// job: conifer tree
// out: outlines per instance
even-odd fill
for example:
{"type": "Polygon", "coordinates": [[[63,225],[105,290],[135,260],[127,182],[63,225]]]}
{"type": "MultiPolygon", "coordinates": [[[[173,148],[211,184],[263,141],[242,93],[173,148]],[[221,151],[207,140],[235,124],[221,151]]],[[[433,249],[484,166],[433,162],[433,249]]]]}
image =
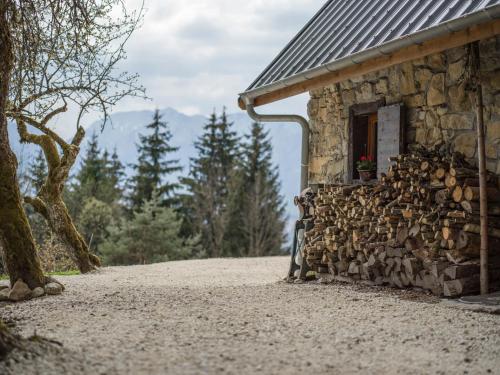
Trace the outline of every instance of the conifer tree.
{"type": "MultiPolygon", "coordinates": [[[[41,149],[36,155],[33,161],[29,164],[28,171],[26,178],[28,183],[28,189],[30,194],[36,194],[41,188],[45,182],[48,173],[48,169],[45,157],[41,149]]],[[[37,244],[39,245],[43,243],[50,234],[49,229],[44,218],[40,215],[38,215],[30,205],[25,205],[25,209],[30,223],[33,235],[37,244]]]]}
{"type": "Polygon", "coordinates": [[[82,160],[79,171],[76,176],[76,183],[74,187],[75,192],[79,195],[80,199],[86,199],[92,197],[101,200],[101,188],[106,176],[105,162],[101,154],[101,150],[98,144],[98,137],[97,133],[93,133],[87,144],[86,154],[82,160]]]}
{"type": "Polygon", "coordinates": [[[131,220],[122,219],[119,225],[113,225],[109,227],[110,235],[109,239],[101,246],[104,262],[111,265],[147,264],[166,261],[188,259],[191,255],[194,247],[190,241],[184,241],[179,235],[181,222],[173,208],[163,207],[159,194],[154,190],[152,194],[152,199],[144,203],[139,211],[135,211],[131,220]]]}
{"type": "Polygon", "coordinates": [[[90,247],[98,253],[100,244],[104,241],[107,235],[106,227],[113,218],[119,218],[123,213],[123,207],[119,204],[123,194],[122,180],[125,174],[123,165],[120,161],[115,148],[111,157],[108,150],[102,151],[98,143],[97,135],[94,133],[88,141],[86,153],[80,165],[80,169],[75,177],[75,183],[65,193],[64,199],[72,216],[76,218],[75,223],[79,231],[90,247]]]}
{"type": "Polygon", "coordinates": [[[156,110],[153,117],[153,122],[146,126],[152,133],[148,135],[140,135],[140,142],[137,146],[139,156],[137,164],[131,166],[136,171],[131,181],[131,192],[130,199],[133,210],[141,207],[144,201],[148,201],[152,199],[153,191],[157,191],[164,205],[172,205],[172,194],[179,184],[167,182],[166,179],[171,174],[182,170],[178,160],[168,159],[169,154],[176,152],[179,147],[173,147],[170,143],[172,136],[166,122],[161,121],[161,116],[158,109],[156,110]]]}
{"type": "Polygon", "coordinates": [[[189,195],[183,201],[189,206],[184,210],[192,215],[186,219],[193,224],[193,233],[201,233],[201,243],[209,257],[218,257],[228,255],[226,251],[225,237],[229,216],[228,201],[231,182],[235,175],[235,166],[239,153],[238,147],[239,143],[236,133],[232,129],[233,124],[229,122],[224,109],[219,119],[214,111],[204,128],[204,133],[195,143],[195,147],[198,153],[197,157],[192,159],[189,177],[183,180],[189,195]]]}
{"type": "Polygon", "coordinates": [[[40,190],[44,183],[48,172],[46,160],[42,150],[39,150],[35,157],[33,161],[29,166],[27,179],[28,179],[30,190],[37,192],[40,190]]]}
{"type": "MultiPolygon", "coordinates": [[[[85,201],[91,198],[96,199],[109,205],[113,205],[119,201],[123,193],[123,188],[121,185],[125,174],[123,165],[120,161],[115,148],[111,157],[107,150],[102,151],[99,146],[98,141],[97,134],[94,133],[88,141],[86,153],[80,164],[80,169],[75,177],[75,182],[72,187],[73,191],[71,195],[76,195],[78,201],[85,201]]],[[[70,202],[74,197],[67,196],[70,202]]]]}
{"type": "Polygon", "coordinates": [[[280,186],[277,168],[272,166],[272,146],[269,139],[269,135],[259,123],[253,123],[250,134],[246,136],[242,166],[242,175],[240,179],[242,189],[240,210],[244,242],[245,256],[260,256],[275,255],[283,253],[283,246],[286,240],[284,231],[286,224],[284,199],[280,194],[280,186]]]}
{"type": "Polygon", "coordinates": [[[99,192],[96,198],[110,205],[114,205],[119,202],[123,194],[124,188],[123,190],[122,184],[125,174],[124,167],[118,156],[115,148],[110,158],[108,150],[105,150],[102,157],[103,173],[103,178],[100,184],[99,192]]]}
{"type": "Polygon", "coordinates": [[[108,167],[108,176],[112,185],[118,190],[115,192],[121,196],[123,192],[122,184],[125,177],[125,169],[123,164],[120,160],[115,146],[108,167]]]}

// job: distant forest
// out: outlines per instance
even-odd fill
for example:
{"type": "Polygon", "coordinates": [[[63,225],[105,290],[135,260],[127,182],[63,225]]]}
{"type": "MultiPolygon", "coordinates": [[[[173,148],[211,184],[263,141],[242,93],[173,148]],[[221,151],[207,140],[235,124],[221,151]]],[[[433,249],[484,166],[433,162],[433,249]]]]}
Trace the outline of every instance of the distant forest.
{"type": "Polygon", "coordinates": [[[268,135],[259,124],[252,124],[245,136],[238,137],[224,110],[210,116],[196,142],[196,151],[188,169],[180,172],[180,163],[176,159],[175,136],[157,111],[136,141],[137,159],[125,166],[116,151],[100,148],[98,131],[88,139],[83,125],[88,114],[100,114],[103,127],[110,122],[112,109],[125,98],[145,99],[147,90],[140,84],[138,74],[119,69],[120,64],[126,57],[125,45],[136,29],[142,24],[144,7],[128,10],[120,0],[76,1],[53,0],[29,3],[29,7],[8,1],[9,7],[0,7],[3,20],[0,24],[0,61],[0,223],[0,251],[4,268],[0,272],[8,274],[12,286],[21,279],[31,290],[47,285],[46,272],[78,269],[82,273],[89,273],[103,265],[129,265],[195,258],[254,256],[279,254],[284,251],[285,212],[276,169],[270,160],[272,151],[268,135]],[[10,122],[20,142],[39,151],[31,160],[28,168],[19,168],[19,162],[12,150],[8,127],[10,122]],[[52,125],[61,114],[75,110],[74,122],[67,123],[66,131],[73,130],[71,137],[63,136],[62,129],[52,125]]]}
{"type": "MultiPolygon", "coordinates": [[[[210,257],[244,257],[278,255],[286,253],[285,206],[280,191],[278,172],[271,162],[272,150],[268,134],[259,123],[254,123],[243,138],[238,137],[224,111],[219,115],[214,112],[207,120],[204,130],[195,143],[197,154],[191,161],[189,170],[181,173],[183,177],[173,184],[169,176],[182,170],[174,156],[178,149],[170,144],[175,135],[171,134],[167,123],[162,120],[160,113],[156,111],[144,134],[140,135],[136,145],[138,153],[137,161],[129,166],[133,172],[131,176],[125,175],[125,167],[114,150],[100,149],[99,135],[95,133],[90,137],[80,166],[64,185],[63,200],[78,231],[93,253],[100,257],[104,265],[127,265],[210,257]]],[[[44,268],[48,271],[63,271],[76,268],[59,237],[33,208],[26,205],[28,216],[44,268]]],[[[21,189],[26,195],[36,195],[45,184],[48,174],[45,155],[40,151],[19,178],[21,189]]]]}

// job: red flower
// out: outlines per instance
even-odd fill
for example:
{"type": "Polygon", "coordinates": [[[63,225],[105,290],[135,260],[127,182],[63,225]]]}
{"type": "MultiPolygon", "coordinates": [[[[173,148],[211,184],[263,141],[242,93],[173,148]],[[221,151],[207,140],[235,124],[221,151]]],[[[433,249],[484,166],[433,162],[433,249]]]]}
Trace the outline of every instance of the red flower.
{"type": "Polygon", "coordinates": [[[373,160],[373,156],[369,155],[371,156],[368,156],[368,159],[371,163],[373,160]]]}
{"type": "Polygon", "coordinates": [[[360,158],[361,161],[366,161],[367,160],[366,156],[361,156],[361,160],[360,158]]]}

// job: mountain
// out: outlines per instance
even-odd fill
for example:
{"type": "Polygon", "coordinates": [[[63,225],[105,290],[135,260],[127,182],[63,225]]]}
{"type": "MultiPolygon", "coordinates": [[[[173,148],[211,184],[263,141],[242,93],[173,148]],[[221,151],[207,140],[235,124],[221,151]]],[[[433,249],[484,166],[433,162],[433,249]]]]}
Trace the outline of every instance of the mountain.
{"type": "MultiPolygon", "coordinates": [[[[297,212],[293,204],[293,197],[298,193],[300,181],[300,164],[301,130],[297,124],[283,123],[264,124],[264,127],[269,130],[273,147],[273,163],[278,166],[282,187],[282,194],[285,198],[290,225],[289,233],[291,233],[297,212]]],[[[144,111],[118,112],[111,116],[111,121],[101,130],[101,122],[96,122],[87,129],[87,139],[96,131],[99,135],[99,143],[101,148],[105,148],[112,152],[115,147],[119,156],[123,163],[128,165],[135,162],[137,157],[136,144],[139,139],[139,134],[144,133],[146,125],[151,122],[153,111],[144,111]]],[[[203,127],[207,120],[205,116],[198,115],[188,116],[169,107],[160,111],[165,122],[167,122],[173,135],[172,144],[181,148],[173,157],[179,159],[183,170],[180,174],[171,176],[172,179],[177,179],[180,175],[189,173],[189,161],[196,153],[193,142],[203,133],[203,127]]],[[[20,145],[17,132],[13,126],[9,128],[12,147],[25,166],[33,155],[35,148],[31,145],[20,145]]],[[[235,124],[234,128],[241,137],[248,132],[252,121],[245,112],[228,114],[229,120],[235,124]]],[[[85,154],[86,141],[84,140],[80,155],[85,154]]]]}

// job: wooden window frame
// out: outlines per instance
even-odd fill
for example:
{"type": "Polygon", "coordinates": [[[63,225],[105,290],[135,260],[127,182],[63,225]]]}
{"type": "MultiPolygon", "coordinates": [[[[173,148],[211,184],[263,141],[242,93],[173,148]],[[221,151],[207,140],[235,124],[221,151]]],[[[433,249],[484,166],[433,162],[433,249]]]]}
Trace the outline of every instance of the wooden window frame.
{"type": "Polygon", "coordinates": [[[353,170],[354,166],[353,153],[354,122],[355,116],[368,115],[378,112],[379,108],[385,106],[386,102],[384,98],[373,102],[356,104],[352,105],[349,109],[349,123],[348,156],[348,168],[346,178],[346,183],[353,183],[353,170]]]}

